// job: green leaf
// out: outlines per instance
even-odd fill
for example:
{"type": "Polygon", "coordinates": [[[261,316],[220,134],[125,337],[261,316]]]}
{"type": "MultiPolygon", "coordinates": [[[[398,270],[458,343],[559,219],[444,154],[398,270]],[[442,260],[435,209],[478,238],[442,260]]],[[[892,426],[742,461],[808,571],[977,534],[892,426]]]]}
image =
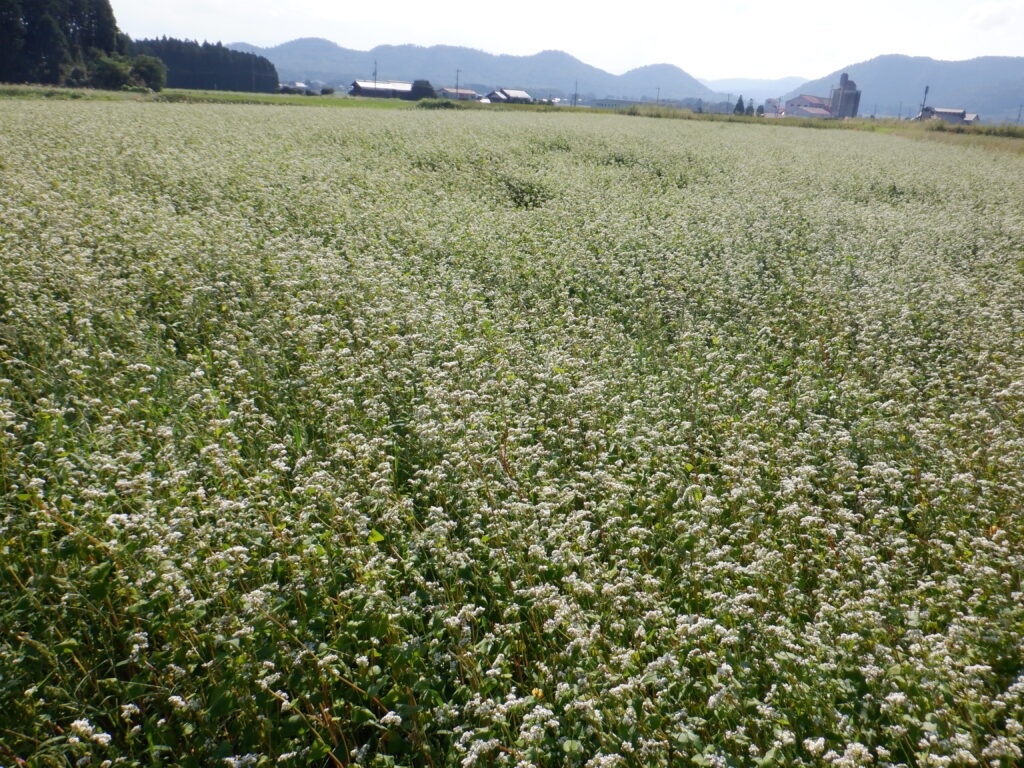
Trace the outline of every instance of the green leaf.
{"type": "Polygon", "coordinates": [[[364,707],[353,707],[351,711],[350,718],[351,722],[356,724],[375,723],[377,722],[377,716],[370,710],[364,707]]]}
{"type": "Polygon", "coordinates": [[[308,756],[310,760],[315,761],[321,760],[327,756],[329,750],[322,742],[318,741],[312,744],[309,749],[308,756]]]}
{"type": "Polygon", "coordinates": [[[87,578],[92,582],[100,581],[104,579],[110,574],[113,569],[114,563],[109,560],[105,560],[89,569],[86,573],[87,578]]]}
{"type": "Polygon", "coordinates": [[[113,587],[113,582],[109,578],[115,564],[110,560],[106,560],[89,569],[85,574],[90,583],[88,590],[89,595],[95,600],[103,600],[111,591],[113,587]]]}
{"type": "Polygon", "coordinates": [[[368,543],[372,544],[384,541],[384,535],[380,533],[377,529],[372,529],[370,534],[368,538],[368,543]]]}
{"type": "Polygon", "coordinates": [[[212,717],[219,718],[228,713],[234,704],[234,698],[230,685],[226,683],[216,686],[213,690],[209,700],[208,711],[212,717]]]}

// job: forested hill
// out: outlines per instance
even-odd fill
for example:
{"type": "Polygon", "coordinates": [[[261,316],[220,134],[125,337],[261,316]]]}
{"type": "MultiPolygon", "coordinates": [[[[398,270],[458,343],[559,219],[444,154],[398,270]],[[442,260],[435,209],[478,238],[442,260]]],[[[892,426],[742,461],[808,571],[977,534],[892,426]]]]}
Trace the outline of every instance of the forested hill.
{"type": "Polygon", "coordinates": [[[1024,98],[1024,57],[1005,57],[989,56],[960,61],[945,61],[928,58],[893,54],[882,56],[843,68],[820,79],[806,83],[787,94],[787,98],[803,93],[827,96],[843,72],[848,73],[863,93],[860,109],[862,114],[876,113],[881,116],[915,115],[919,108],[925,87],[930,86],[928,104],[937,107],[959,108],[979,114],[986,123],[1015,120],[1024,98]]]}
{"type": "Polygon", "coordinates": [[[264,92],[274,92],[278,85],[278,76],[274,65],[264,57],[233,50],[220,44],[202,43],[170,38],[134,40],[131,47],[133,51],[162,59],[167,68],[167,87],[264,92]]]}
{"type": "Polygon", "coordinates": [[[598,97],[653,98],[658,94],[663,99],[714,98],[716,94],[683,70],[673,65],[661,64],[638,68],[618,76],[585,63],[562,51],[550,50],[527,56],[497,55],[465,47],[449,46],[382,45],[367,51],[348,49],[322,38],[302,38],[264,49],[245,43],[228,43],[231,48],[265,56],[273,62],[283,80],[319,80],[333,86],[371,75],[376,64],[380,78],[408,80],[423,78],[438,86],[455,86],[456,69],[461,70],[461,85],[487,90],[499,86],[524,88],[539,96],[568,96],[577,86],[580,93],[598,97]]]}

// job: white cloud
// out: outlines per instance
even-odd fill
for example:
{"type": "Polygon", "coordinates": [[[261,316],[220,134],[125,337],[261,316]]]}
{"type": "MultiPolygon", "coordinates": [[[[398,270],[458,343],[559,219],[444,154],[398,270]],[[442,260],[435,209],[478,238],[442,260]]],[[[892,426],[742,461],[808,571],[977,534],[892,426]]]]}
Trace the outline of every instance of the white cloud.
{"type": "Polygon", "coordinates": [[[971,26],[978,30],[986,32],[1000,29],[1024,18],[1024,2],[1018,0],[1014,2],[1004,2],[986,3],[972,8],[968,14],[968,20],[971,26]]]}

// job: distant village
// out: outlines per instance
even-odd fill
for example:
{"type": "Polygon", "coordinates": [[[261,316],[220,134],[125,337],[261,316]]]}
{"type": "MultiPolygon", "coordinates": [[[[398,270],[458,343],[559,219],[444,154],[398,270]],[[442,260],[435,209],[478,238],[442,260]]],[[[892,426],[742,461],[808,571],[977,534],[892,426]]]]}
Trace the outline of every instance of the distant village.
{"type": "MultiPolygon", "coordinates": [[[[723,102],[706,102],[702,99],[656,100],[658,106],[685,108],[700,112],[729,112],[771,119],[794,118],[844,119],[859,117],[862,93],[845,72],[828,97],[806,94],[801,94],[783,102],[779,99],[769,99],[755,109],[753,100],[745,104],[741,95],[734,107],[730,96],[723,102]]],[[[492,104],[570,103],[574,106],[614,109],[632,106],[650,106],[652,101],[611,98],[586,100],[572,99],[536,99],[524,89],[501,87],[482,94],[470,88],[450,87],[434,88],[425,80],[410,82],[372,79],[355,79],[347,88],[350,96],[414,100],[432,98],[492,104]]],[[[916,116],[906,119],[917,121],[939,120],[954,125],[972,125],[980,122],[979,115],[960,108],[934,107],[925,105],[928,92],[926,87],[924,99],[916,116]]],[[[295,82],[279,86],[281,91],[287,93],[332,93],[336,90],[317,83],[295,82]]]]}
{"type": "MultiPolygon", "coordinates": [[[[767,118],[812,117],[827,119],[853,118],[858,116],[861,102],[861,92],[847,74],[842,73],[839,84],[833,88],[829,97],[801,94],[782,103],[775,99],[768,99],[765,103],[763,116],[767,118]]],[[[938,120],[951,124],[970,125],[980,122],[978,114],[970,113],[963,109],[953,108],[939,108],[928,106],[923,101],[917,116],[908,118],[915,121],[938,120]]],[[[928,92],[926,88],[925,100],[928,92]]]]}

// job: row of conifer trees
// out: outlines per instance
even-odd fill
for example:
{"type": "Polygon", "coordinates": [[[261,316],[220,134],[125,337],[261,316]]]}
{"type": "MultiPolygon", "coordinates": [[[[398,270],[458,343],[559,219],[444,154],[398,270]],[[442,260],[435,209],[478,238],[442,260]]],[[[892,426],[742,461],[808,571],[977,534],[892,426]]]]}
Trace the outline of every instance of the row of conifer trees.
{"type": "Polygon", "coordinates": [[[164,38],[134,41],[119,30],[109,0],[0,0],[0,82],[117,88],[136,86],[159,90],[166,85],[172,87],[273,92],[278,84],[276,69],[266,58],[229,49],[222,45],[164,38]]]}

